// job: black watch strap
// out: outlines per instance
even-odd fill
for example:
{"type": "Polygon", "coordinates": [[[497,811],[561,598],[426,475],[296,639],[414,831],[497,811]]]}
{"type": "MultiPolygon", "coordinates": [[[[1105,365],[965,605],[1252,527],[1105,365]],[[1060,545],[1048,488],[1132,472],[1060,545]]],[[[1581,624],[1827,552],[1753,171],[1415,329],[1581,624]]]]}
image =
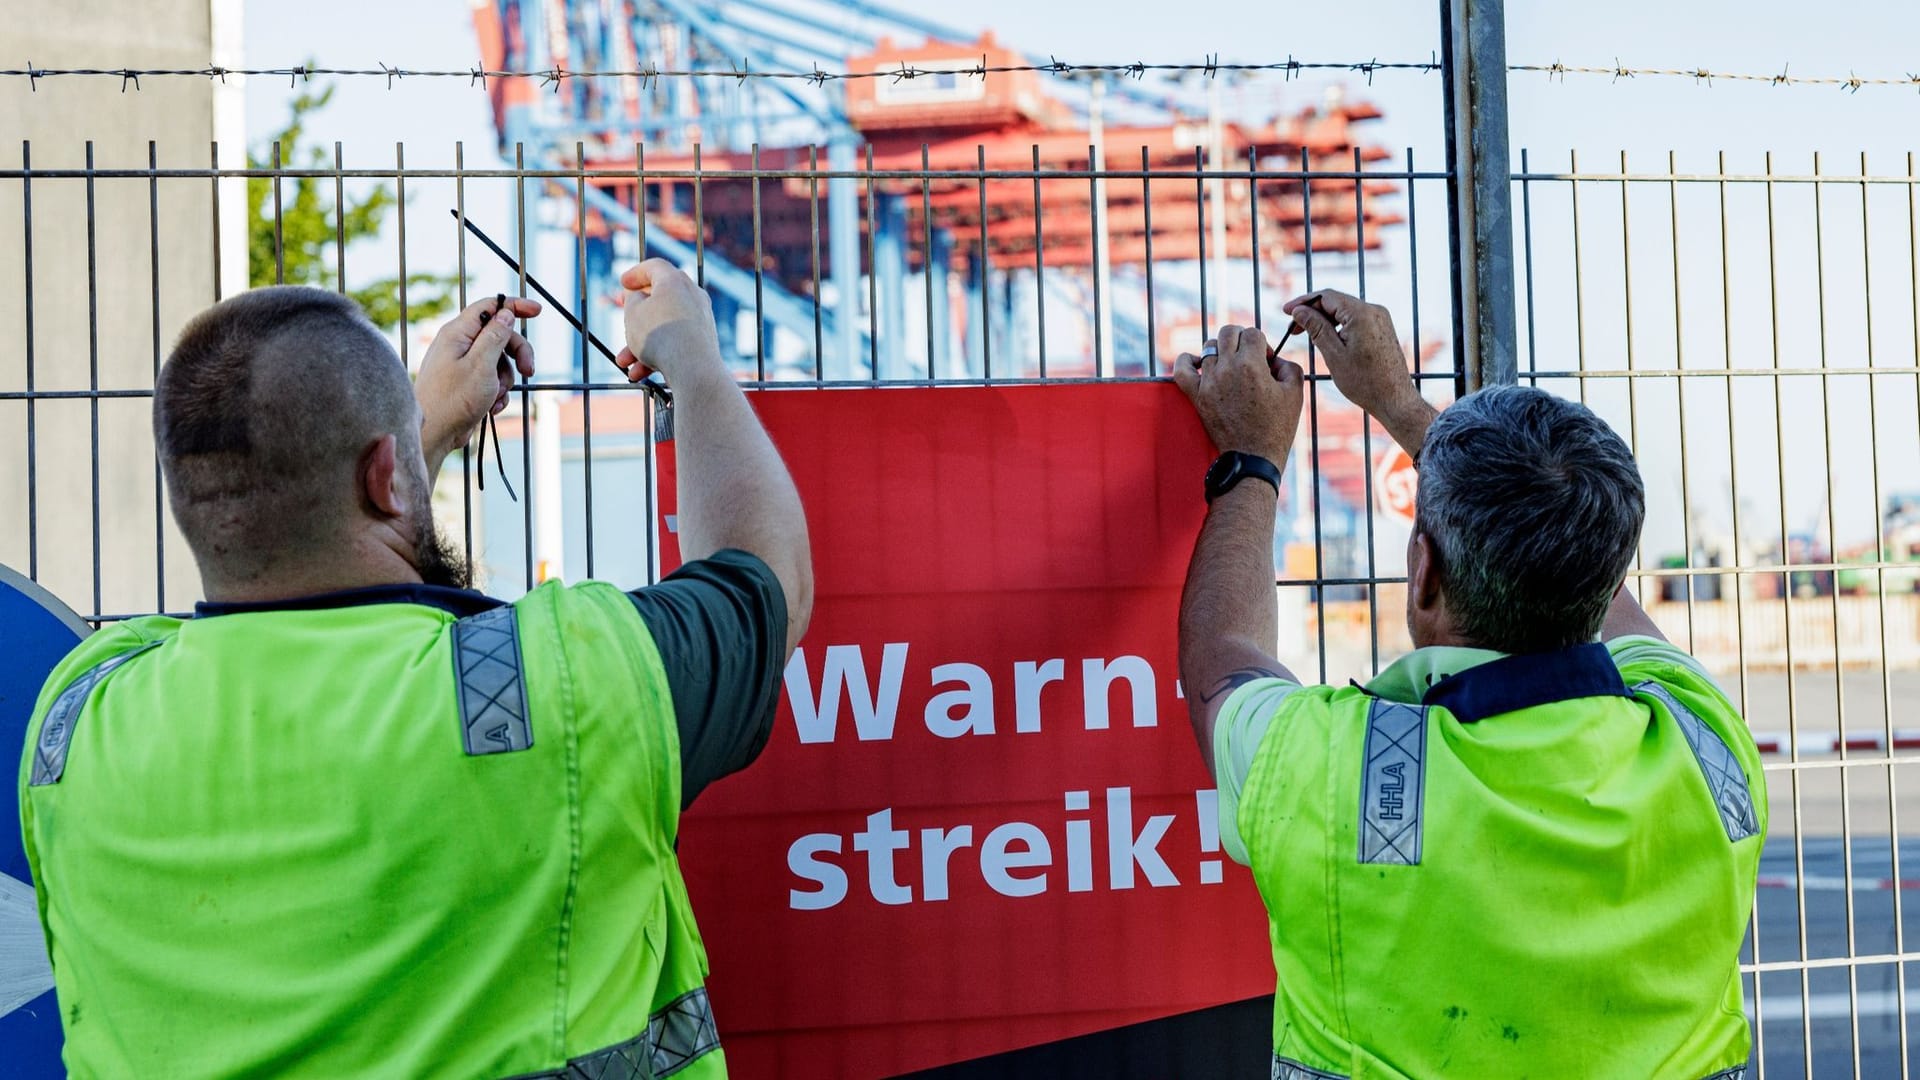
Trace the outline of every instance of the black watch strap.
{"type": "Polygon", "coordinates": [[[1229,451],[1220,455],[1209,469],[1205,481],[1205,496],[1209,504],[1244,480],[1250,478],[1258,479],[1270,484],[1278,495],[1281,484],[1281,471],[1272,461],[1260,456],[1237,451],[1229,451]]]}

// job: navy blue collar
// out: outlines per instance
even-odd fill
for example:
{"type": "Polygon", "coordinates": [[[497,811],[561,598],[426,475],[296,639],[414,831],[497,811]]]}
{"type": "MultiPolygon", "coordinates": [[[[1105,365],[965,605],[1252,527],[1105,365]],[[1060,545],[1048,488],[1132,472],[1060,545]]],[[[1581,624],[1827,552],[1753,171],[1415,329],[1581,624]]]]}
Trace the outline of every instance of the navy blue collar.
{"type": "Polygon", "coordinates": [[[1476,666],[1443,679],[1425,691],[1422,704],[1445,707],[1460,723],[1469,723],[1544,704],[1593,697],[1632,697],[1607,647],[1594,642],[1555,652],[1511,655],[1476,666]]]}
{"type": "Polygon", "coordinates": [[[505,603],[476,591],[427,584],[397,584],[365,587],[274,601],[225,603],[203,602],[196,604],[195,618],[207,618],[225,615],[279,611],[309,611],[392,603],[413,604],[437,608],[461,618],[501,606],[505,603]]]}

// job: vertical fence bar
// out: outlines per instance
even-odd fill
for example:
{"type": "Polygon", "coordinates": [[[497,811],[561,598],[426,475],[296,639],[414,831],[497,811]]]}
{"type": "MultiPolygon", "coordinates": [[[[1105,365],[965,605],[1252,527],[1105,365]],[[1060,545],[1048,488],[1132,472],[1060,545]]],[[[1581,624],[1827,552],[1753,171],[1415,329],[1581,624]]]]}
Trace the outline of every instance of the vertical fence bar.
{"type": "Polygon", "coordinates": [[[1157,376],[1163,372],[1158,359],[1158,347],[1154,282],[1154,272],[1151,179],[1152,166],[1148,147],[1141,145],[1143,226],[1142,230],[1144,243],[1143,262],[1145,289],[1145,311],[1148,347],[1145,369],[1146,375],[1157,376]]]}
{"type": "Polygon", "coordinates": [[[96,185],[94,143],[89,139],[85,145],[85,200],[87,220],[86,237],[90,437],[91,455],[91,498],[92,612],[96,620],[103,612],[100,476],[99,361],[96,185]]]}
{"type": "MultiPolygon", "coordinates": [[[[865,149],[865,178],[867,238],[869,321],[869,369],[871,382],[877,384],[882,376],[878,353],[880,337],[878,318],[878,289],[879,267],[877,259],[877,201],[874,183],[874,151],[870,142],[865,149]]],[[[898,333],[898,328],[888,327],[888,333],[898,333]]]]}
{"type": "MultiPolygon", "coordinates": [[[[1868,447],[1874,513],[1881,514],[1883,505],[1878,445],[1878,377],[1870,372],[1877,365],[1873,328],[1871,242],[1867,153],[1860,153],[1860,174],[1859,195],[1861,206],[1862,284],[1868,400],[1868,447]]],[[[1880,667],[1882,675],[1882,714],[1885,753],[1890,759],[1896,754],[1893,732],[1890,660],[1887,642],[1886,564],[1891,554],[1885,542],[1885,530],[1877,521],[1874,536],[1874,592],[1877,620],[1880,667]]],[[[1861,1068],[1857,1003],[1854,1011],[1856,1076],[1861,1068]]],[[[1897,847],[1898,835],[1890,823],[1889,848],[1897,847]]],[[[1846,742],[1846,716],[1841,715],[1842,745],[1846,742]]],[[[1887,770],[1890,795],[1892,788],[1892,769],[1890,765],[1887,770]]],[[[1857,953],[1850,939],[1850,954],[1857,953]]],[[[1836,568],[1836,595],[1839,582],[1836,568]]],[[[1836,671],[1837,680],[1843,673],[1836,671]]],[[[1836,624],[1836,644],[1839,631],[1836,624]]],[[[1850,836],[1846,845],[1851,848],[1850,836]]],[[[1854,980],[1857,985],[1857,969],[1854,980]]]]}
{"type": "MultiPolygon", "coordinates": [[[[28,552],[28,578],[38,581],[37,419],[34,300],[31,140],[22,140],[22,165],[23,231],[22,237],[24,354],[26,441],[28,552]]],[[[215,287],[218,292],[218,276],[216,268],[215,287]]],[[[217,193],[215,201],[217,223],[217,193]]]]}
{"type": "Polygon", "coordinates": [[[1038,376],[1044,380],[1047,376],[1045,305],[1046,285],[1042,231],[1042,210],[1043,194],[1040,173],[1041,160],[1039,148],[1036,143],[1032,148],[1034,204],[1034,242],[1036,309],[1038,356],[1038,376]]]}
{"type": "MultiPolygon", "coordinates": [[[[1725,150],[1718,150],[1716,191],[1719,211],[1719,237],[1723,339],[1723,361],[1728,372],[1724,381],[1728,419],[1729,488],[1731,508],[1732,558],[1736,566],[1746,565],[1740,527],[1740,495],[1737,444],[1737,413],[1734,393],[1731,286],[1727,217],[1725,150]]],[[[1739,681],[1738,699],[1743,717],[1749,712],[1751,698],[1744,632],[1744,593],[1749,577],[1736,573],[1733,577],[1735,639],[1739,681]]],[[[1765,1069],[1765,1025],[1758,1020],[1764,1014],[1761,972],[1755,970],[1752,984],[1754,1056],[1762,1075],[1765,1069]]],[[[1753,964],[1761,963],[1758,890],[1750,905],[1749,920],[1753,964]]]]}
{"type": "MultiPolygon", "coordinates": [[[[1318,392],[1321,379],[1317,371],[1317,352],[1309,335],[1307,340],[1308,358],[1306,382],[1310,446],[1309,455],[1312,465],[1313,481],[1314,577],[1323,581],[1330,576],[1327,571],[1322,511],[1324,484],[1319,423],[1318,392]]],[[[1311,192],[1311,167],[1310,150],[1303,146],[1301,150],[1301,176],[1303,231],[1304,276],[1307,293],[1314,292],[1314,273],[1311,192]]],[[[1326,683],[1328,679],[1326,608],[1326,585],[1318,582],[1314,585],[1319,682],[1326,683]]],[[[1205,277],[1203,256],[1202,282],[1205,277]]]]}
{"type": "Polygon", "coordinates": [[[1578,178],[1577,151],[1570,149],[1568,170],[1573,179],[1569,180],[1571,227],[1571,255],[1572,261],[1577,383],[1580,403],[1586,404],[1588,396],[1586,329],[1584,314],[1584,287],[1581,239],[1580,189],[1582,182],[1578,178]]]}
{"type": "MultiPolygon", "coordinates": [[[[1208,284],[1207,219],[1208,211],[1202,149],[1197,144],[1194,149],[1195,201],[1195,225],[1197,245],[1198,296],[1200,304],[1202,342],[1212,339],[1216,333],[1209,306],[1208,284]]],[[[1308,281],[1311,281],[1311,258],[1309,253],[1308,281]]],[[[1310,248],[1311,225],[1309,220],[1307,227],[1310,248]]]]}
{"type": "MultiPolygon", "coordinates": [[[[333,153],[334,168],[335,224],[335,290],[343,294],[347,292],[344,252],[346,246],[344,220],[347,209],[344,193],[344,169],[342,144],[336,140],[333,153]]],[[[462,250],[464,250],[464,229],[460,229],[462,250]]],[[[464,297],[464,281],[462,287],[464,297]]]]}
{"type": "Polygon", "coordinates": [[[1531,385],[1538,386],[1537,371],[1535,285],[1531,199],[1530,163],[1527,147],[1520,150],[1521,167],[1522,227],[1527,335],[1527,371],[1534,376],[1531,385]]]}
{"type": "MultiPolygon", "coordinates": [[[[1849,886],[1842,891],[1846,925],[1849,1014],[1855,1080],[1860,1076],[1858,1024],[1858,969],[1851,959],[1857,955],[1855,905],[1851,884],[1854,879],[1850,811],[1850,769],[1845,763],[1848,757],[1844,681],[1845,667],[1841,649],[1836,513],[1830,492],[1826,502],[1828,549],[1826,560],[1832,567],[1833,582],[1829,593],[1833,640],[1834,679],[1838,753],[1842,763],[1839,768],[1842,874],[1849,886]]],[[[1815,151],[1812,158],[1813,192],[1814,261],[1823,440],[1823,476],[1830,490],[1833,476],[1831,386],[1829,367],[1824,255],[1824,185],[1821,181],[1820,153],[1815,151]]]]}
{"type": "MultiPolygon", "coordinates": [[[[1915,154],[1908,150],[1906,191],[1909,215],[1909,283],[1913,294],[1910,309],[1912,320],[1912,360],[1915,372],[1916,406],[1920,408],[1920,215],[1916,197],[1915,154]]],[[[1908,1002],[1905,975],[1905,960],[1896,963],[1896,995],[1899,1014],[1899,1044],[1902,1077],[1910,1074],[1910,1038],[1907,1017],[1908,1002]]],[[[1888,769],[1889,799],[1889,819],[1892,855],[1891,869],[1894,882],[1902,882],[1898,804],[1897,769],[1889,762],[1888,769]]],[[[1894,910],[1895,951],[1897,955],[1906,956],[1901,888],[1893,890],[1894,910]]],[[[1893,743],[1889,736],[1888,755],[1893,757],[1893,743]]],[[[1883,678],[1889,680],[1890,695],[1890,672],[1883,670],[1883,678]]]]}
{"type": "Polygon", "coordinates": [[[755,297],[754,326],[756,379],[764,384],[766,377],[764,291],[764,257],[761,189],[760,144],[756,141],[751,148],[751,177],[750,181],[754,266],[754,289],[755,297]]]}
{"type": "Polygon", "coordinates": [[[276,140],[273,145],[271,186],[272,190],[274,215],[273,225],[275,272],[275,284],[285,284],[282,190],[283,157],[282,144],[276,140]]]}
{"type": "Polygon", "coordinates": [[[704,203],[704,181],[702,157],[702,143],[694,142],[693,147],[695,240],[696,283],[705,288],[705,230],[704,203]]]}
{"type": "Polygon", "coordinates": [[[991,384],[993,377],[992,354],[991,284],[993,273],[988,228],[988,200],[984,144],[976,144],[977,159],[980,243],[979,252],[979,332],[982,349],[982,376],[985,383],[991,384]]]}
{"type": "Polygon", "coordinates": [[[1091,276],[1092,286],[1092,326],[1094,371],[1096,378],[1104,378],[1113,371],[1105,350],[1111,347],[1111,341],[1103,341],[1103,301],[1102,288],[1103,246],[1101,236],[1105,224],[1101,214],[1101,182],[1098,176],[1100,158],[1098,145],[1088,145],[1089,231],[1093,269],[1091,276]]]}
{"type": "Polygon", "coordinates": [[[218,140],[210,142],[210,194],[212,233],[211,263],[213,271],[213,301],[217,303],[222,297],[221,205],[219,175],[218,140]]]}
{"type": "Polygon", "coordinates": [[[1692,653],[1696,648],[1695,578],[1693,574],[1692,506],[1687,444],[1687,413],[1686,404],[1687,382],[1684,359],[1683,306],[1677,200],[1677,161],[1675,151],[1668,150],[1669,235],[1673,281],[1674,354],[1678,446],[1681,487],[1683,550],[1683,579],[1687,625],[1687,650],[1692,653]]]}
{"type": "MultiPolygon", "coordinates": [[[[933,218],[930,200],[930,146],[923,142],[921,181],[923,209],[922,236],[923,249],[922,253],[927,347],[926,365],[929,383],[938,380],[937,361],[935,303],[935,254],[933,218]]],[[[943,274],[946,267],[940,267],[943,274]]]]}
{"type": "Polygon", "coordinates": [[[1770,150],[1764,154],[1767,227],[1771,362],[1773,377],[1779,520],[1783,574],[1781,582],[1788,713],[1790,800],[1794,830],[1795,884],[1802,1033],[1801,1038],[1805,1076],[1813,1076],[1809,959],[1806,906],[1805,840],[1802,828],[1801,755],[1798,734],[1796,667],[1794,659],[1792,608],[1793,580],[1791,548],[1785,473],[1785,426],[1780,360],[1780,317],[1774,177],[1770,150]]]}
{"type": "MultiPolygon", "coordinates": [[[[1378,592],[1379,582],[1375,533],[1375,506],[1373,458],[1371,437],[1374,419],[1362,410],[1360,417],[1361,422],[1363,507],[1362,514],[1365,525],[1367,595],[1369,619],[1370,676],[1377,676],[1381,669],[1378,592]]],[[[1361,148],[1354,146],[1352,153],[1355,205],[1355,241],[1358,297],[1363,301],[1367,299],[1365,198],[1361,148]]]]}
{"type": "Polygon", "coordinates": [[[404,142],[395,141],[395,174],[396,190],[395,203],[397,227],[396,234],[396,249],[398,266],[399,350],[403,366],[410,367],[409,349],[410,351],[409,285],[407,269],[406,208],[406,174],[404,162],[404,142]]]}
{"type": "MultiPolygon", "coordinates": [[[[468,276],[466,255],[464,149],[463,141],[455,141],[455,171],[456,221],[454,225],[457,263],[457,302],[463,313],[468,304],[468,276]]],[[[470,440],[461,450],[463,540],[465,556],[470,567],[474,566],[473,463],[470,440]]],[[[337,217],[343,217],[345,208],[337,202],[337,217]]],[[[336,163],[340,151],[336,142],[336,163]]]]}
{"type": "Polygon", "coordinates": [[[809,145],[809,170],[810,245],[811,249],[810,271],[812,288],[814,335],[814,370],[816,383],[824,381],[824,372],[820,222],[819,168],[818,145],[809,145]]]}
{"type": "MultiPolygon", "coordinates": [[[[160,267],[157,145],[154,140],[148,140],[150,252],[150,301],[153,387],[157,390],[157,380],[162,361],[162,337],[160,307],[160,267]]],[[[156,451],[153,466],[156,611],[166,612],[164,483],[160,463],[160,456],[156,451]]]]}
{"type": "Polygon", "coordinates": [[[1460,392],[1516,381],[1515,324],[1510,165],[1506,91],[1507,71],[1504,28],[1504,0],[1441,0],[1444,88],[1452,235],[1454,240],[1454,316],[1456,344],[1464,358],[1460,392]]]}
{"type": "MultiPolygon", "coordinates": [[[[526,380],[520,379],[518,383],[521,410],[522,492],[524,587],[530,592],[536,583],[534,572],[534,545],[531,446],[533,435],[531,389],[526,380]]],[[[526,198],[528,181],[525,168],[525,150],[523,142],[515,142],[514,151],[516,234],[516,255],[519,266],[517,295],[527,296],[528,235],[526,198]]]]}
{"type": "Polygon", "coordinates": [[[1417,182],[1414,178],[1414,151],[1410,145],[1405,151],[1408,218],[1410,321],[1410,331],[1413,348],[1412,364],[1416,386],[1421,388],[1423,369],[1420,323],[1418,252],[1419,248],[1417,214],[1418,197],[1417,182]]]}
{"type": "Polygon", "coordinates": [[[590,297],[586,253],[586,164],[583,142],[576,141],[576,290],[577,304],[575,315],[581,329],[577,335],[578,345],[580,400],[582,415],[582,463],[583,467],[586,577],[595,577],[594,503],[591,407],[591,385],[594,381],[589,372],[590,297]]]}

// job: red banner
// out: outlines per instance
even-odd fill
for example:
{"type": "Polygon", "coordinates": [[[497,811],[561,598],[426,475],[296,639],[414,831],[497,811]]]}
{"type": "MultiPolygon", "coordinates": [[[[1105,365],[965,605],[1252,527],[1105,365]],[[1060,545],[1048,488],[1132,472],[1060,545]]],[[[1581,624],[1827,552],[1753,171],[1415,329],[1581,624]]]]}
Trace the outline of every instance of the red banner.
{"type": "MultiPolygon", "coordinates": [[[[1036,387],[768,391],[749,395],[794,474],[808,513],[818,588],[813,622],[786,674],[775,732],[755,766],[710,788],[683,822],[679,851],[713,967],[709,986],[734,1074],[744,1077],[881,1077],[1259,996],[1274,986],[1263,912],[1249,875],[1218,850],[1212,792],[1176,684],[1178,593],[1204,510],[1200,479],[1213,453],[1190,408],[1167,383],[1036,387]]],[[[677,566],[670,443],[661,451],[663,552],[677,566]]]]}

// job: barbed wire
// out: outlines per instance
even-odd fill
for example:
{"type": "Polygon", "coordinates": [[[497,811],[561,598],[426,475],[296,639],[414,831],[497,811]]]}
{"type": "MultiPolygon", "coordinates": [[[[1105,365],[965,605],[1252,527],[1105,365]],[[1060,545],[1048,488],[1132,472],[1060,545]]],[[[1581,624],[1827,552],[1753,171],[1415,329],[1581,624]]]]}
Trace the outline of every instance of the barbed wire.
{"type": "Polygon", "coordinates": [[[1920,90],[1920,74],[1910,73],[1895,77],[1881,76],[1861,76],[1851,73],[1846,76],[1794,76],[1786,65],[1776,74],[1717,71],[1705,67],[1691,68],[1629,68],[1616,63],[1612,67],[1568,65],[1557,61],[1550,64],[1509,65],[1509,73],[1544,73],[1551,79],[1564,80],[1567,75],[1606,76],[1615,81],[1640,77],[1685,78],[1706,85],[1719,81],[1758,83],[1776,86],[1810,85],[1839,87],[1852,93],[1869,86],[1905,86],[1920,90]]]}
{"type": "MultiPolygon", "coordinates": [[[[1289,80],[1314,72],[1342,72],[1361,75],[1370,83],[1378,72],[1433,73],[1443,67],[1435,56],[1423,61],[1311,61],[1292,58],[1268,62],[1222,62],[1215,54],[1198,63],[1072,63],[1051,56],[1046,63],[989,65],[984,54],[978,64],[921,66],[905,63],[864,71],[794,70],[755,70],[746,59],[725,68],[669,69],[654,67],[615,70],[554,68],[535,70],[490,69],[478,66],[464,69],[422,69],[398,67],[381,62],[374,68],[343,68],[312,65],[253,68],[212,65],[196,68],[38,68],[29,60],[24,68],[0,69],[0,78],[25,78],[36,92],[41,79],[100,77],[121,79],[121,91],[141,89],[142,78],[203,78],[224,83],[230,76],[287,78],[291,87],[316,78],[385,78],[388,90],[403,79],[466,79],[471,86],[485,87],[490,80],[530,80],[556,92],[566,80],[631,79],[646,85],[667,78],[727,80],[789,80],[817,85],[864,80],[910,81],[921,78],[962,76],[982,79],[991,74],[1032,73],[1059,75],[1100,74],[1144,80],[1148,73],[1211,78],[1232,74],[1279,73],[1289,80]]],[[[1783,86],[1828,86],[1855,93],[1866,87],[1908,87],[1920,91],[1920,73],[1886,76],[1793,75],[1787,66],[1773,74],[1694,68],[1628,67],[1616,61],[1612,66],[1571,65],[1561,62],[1509,65],[1510,74],[1536,73],[1564,82],[1568,76],[1606,77],[1613,81],[1642,78],[1685,79],[1709,86],[1720,81],[1783,86]]]]}
{"type": "Polygon", "coordinates": [[[978,64],[919,66],[904,62],[868,71],[828,71],[816,65],[810,70],[755,70],[746,59],[727,68],[665,69],[651,66],[633,69],[566,69],[514,70],[477,67],[465,69],[408,69],[379,62],[375,68],[338,68],[309,65],[267,68],[244,68],[213,65],[197,68],[37,68],[30,60],[24,68],[0,70],[0,77],[26,78],[36,91],[40,79],[70,77],[108,77],[121,79],[121,90],[140,89],[141,78],[195,77],[224,82],[230,76],[287,77],[290,87],[317,77],[384,77],[390,90],[396,80],[411,78],[460,78],[483,88],[489,80],[530,79],[556,91],[563,82],[574,79],[637,79],[645,85],[663,78],[734,80],[788,80],[815,84],[864,80],[910,81],[918,78],[955,75],[984,79],[987,75],[1025,72],[1060,75],[1109,74],[1143,80],[1148,73],[1212,77],[1237,73],[1280,73],[1291,79],[1316,71],[1339,71],[1363,75],[1370,81],[1375,73],[1388,70],[1437,71],[1442,66],[1436,57],[1423,61],[1305,61],[1294,58],[1269,62],[1221,62],[1215,54],[1198,63],[1070,63],[1051,56],[1046,63],[989,65],[984,54],[978,64]]]}

